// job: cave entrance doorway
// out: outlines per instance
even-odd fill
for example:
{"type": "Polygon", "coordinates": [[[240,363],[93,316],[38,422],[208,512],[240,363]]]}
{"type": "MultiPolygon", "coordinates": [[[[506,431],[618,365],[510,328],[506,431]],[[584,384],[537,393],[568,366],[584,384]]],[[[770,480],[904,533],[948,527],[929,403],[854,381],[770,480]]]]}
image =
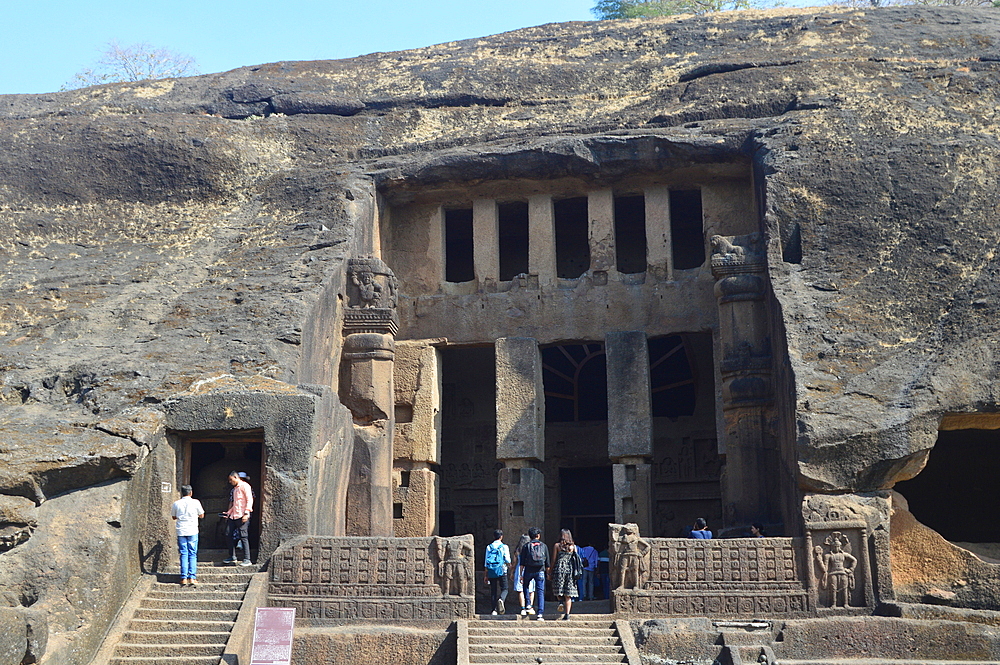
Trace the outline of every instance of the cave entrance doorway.
{"type": "Polygon", "coordinates": [[[947,416],[934,447],[923,470],[912,479],[897,483],[895,488],[908,502],[909,510],[918,521],[934,530],[947,540],[975,553],[985,560],[1000,563],[1000,524],[990,512],[996,479],[1000,474],[1000,428],[982,429],[944,429],[947,423],[947,416]]]}
{"type": "Polygon", "coordinates": [[[260,540],[263,497],[262,491],[265,469],[265,451],[263,430],[245,430],[241,431],[196,432],[185,434],[182,440],[182,484],[190,484],[193,489],[193,496],[201,502],[205,510],[205,517],[202,521],[199,532],[199,551],[222,550],[228,551],[230,546],[226,534],[226,520],[218,515],[228,509],[231,486],[228,481],[229,473],[234,470],[247,472],[254,495],[254,505],[249,527],[251,558],[255,561],[260,540]]]}

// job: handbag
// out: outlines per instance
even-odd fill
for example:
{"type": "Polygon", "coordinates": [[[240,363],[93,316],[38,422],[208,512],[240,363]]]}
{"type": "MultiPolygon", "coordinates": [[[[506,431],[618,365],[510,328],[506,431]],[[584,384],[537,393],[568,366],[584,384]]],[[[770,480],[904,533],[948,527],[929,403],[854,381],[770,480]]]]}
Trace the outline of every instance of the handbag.
{"type": "Polygon", "coordinates": [[[572,556],[571,563],[573,579],[578,580],[582,578],[584,570],[584,566],[581,558],[578,552],[574,551],[572,556]]]}

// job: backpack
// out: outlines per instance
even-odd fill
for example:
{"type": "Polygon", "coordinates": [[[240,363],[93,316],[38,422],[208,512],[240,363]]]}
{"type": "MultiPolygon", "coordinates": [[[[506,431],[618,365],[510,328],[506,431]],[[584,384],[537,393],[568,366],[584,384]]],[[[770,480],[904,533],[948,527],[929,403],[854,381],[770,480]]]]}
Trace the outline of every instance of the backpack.
{"type": "Polygon", "coordinates": [[[522,565],[526,567],[540,567],[544,566],[547,560],[547,550],[546,545],[539,540],[532,540],[525,545],[522,554],[522,565]]]}
{"type": "Polygon", "coordinates": [[[573,552],[571,562],[572,576],[574,580],[578,580],[583,577],[584,569],[584,564],[581,557],[578,552],[573,552]]]}
{"type": "Polygon", "coordinates": [[[494,578],[503,577],[506,573],[506,563],[503,555],[504,545],[495,546],[491,543],[486,549],[485,566],[489,577],[494,578]]]}

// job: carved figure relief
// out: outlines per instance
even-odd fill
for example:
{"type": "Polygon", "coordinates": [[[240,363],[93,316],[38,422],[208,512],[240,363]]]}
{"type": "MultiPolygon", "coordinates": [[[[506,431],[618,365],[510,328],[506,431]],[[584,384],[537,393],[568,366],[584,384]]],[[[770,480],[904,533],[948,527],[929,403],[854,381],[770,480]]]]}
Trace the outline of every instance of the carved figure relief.
{"type": "Polygon", "coordinates": [[[384,262],[376,258],[357,258],[348,260],[347,301],[344,329],[346,334],[370,332],[395,335],[397,330],[396,311],[398,282],[394,274],[384,262]]]}
{"type": "Polygon", "coordinates": [[[352,282],[359,288],[359,296],[362,308],[380,307],[383,287],[375,281],[374,274],[368,271],[357,272],[352,274],[352,282]]]}
{"type": "Polygon", "coordinates": [[[746,253],[744,247],[738,245],[734,245],[728,238],[720,235],[714,235],[710,238],[713,254],[724,256],[731,259],[742,259],[746,253]]]}
{"type": "Polygon", "coordinates": [[[640,538],[638,526],[632,523],[624,525],[612,525],[612,530],[617,532],[613,537],[610,551],[612,579],[612,587],[616,589],[641,589],[645,583],[649,573],[648,556],[650,546],[648,542],[640,538]]]}
{"type": "Polygon", "coordinates": [[[829,607],[850,607],[850,595],[855,587],[855,579],[854,572],[858,561],[851,553],[850,541],[839,530],[828,535],[824,542],[828,549],[824,550],[823,546],[817,545],[814,549],[815,562],[819,570],[819,587],[829,591],[829,607]]]}
{"type": "Polygon", "coordinates": [[[447,538],[435,537],[435,552],[438,559],[437,569],[442,595],[461,595],[470,596],[474,595],[473,584],[473,559],[474,553],[470,538],[447,538]]]}

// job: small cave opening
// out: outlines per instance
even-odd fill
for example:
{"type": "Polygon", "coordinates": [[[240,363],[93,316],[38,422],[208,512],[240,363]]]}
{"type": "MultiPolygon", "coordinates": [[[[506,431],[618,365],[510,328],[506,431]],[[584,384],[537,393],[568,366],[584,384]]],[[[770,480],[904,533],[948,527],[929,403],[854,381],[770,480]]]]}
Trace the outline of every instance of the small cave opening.
{"type": "Polygon", "coordinates": [[[575,197],[554,201],[553,206],[557,272],[558,278],[576,279],[582,276],[590,267],[589,227],[588,222],[588,197],[575,197]]]}
{"type": "Polygon", "coordinates": [[[513,280],[517,275],[528,272],[529,219],[528,214],[528,203],[524,201],[499,203],[497,211],[499,250],[499,280],[504,281],[513,280]]]}
{"type": "Polygon", "coordinates": [[[473,239],[473,212],[471,208],[449,209],[444,211],[445,221],[445,281],[450,282],[467,282],[475,279],[474,264],[473,239]]]}
{"type": "Polygon", "coordinates": [[[645,206],[645,196],[639,195],[618,196],[614,197],[614,215],[617,270],[622,273],[633,274],[645,272],[647,261],[645,206]]]}
{"type": "Polygon", "coordinates": [[[925,467],[915,478],[895,484],[894,489],[906,498],[910,511],[916,519],[948,540],[987,558],[1000,560],[1000,522],[994,519],[991,510],[995,479],[1000,475],[1000,430],[988,429],[941,430],[925,467]]]}
{"type": "Polygon", "coordinates": [[[678,271],[700,267],[705,262],[705,247],[702,212],[702,197],[700,188],[693,190],[671,190],[670,195],[670,216],[673,268],[678,271]]]}

